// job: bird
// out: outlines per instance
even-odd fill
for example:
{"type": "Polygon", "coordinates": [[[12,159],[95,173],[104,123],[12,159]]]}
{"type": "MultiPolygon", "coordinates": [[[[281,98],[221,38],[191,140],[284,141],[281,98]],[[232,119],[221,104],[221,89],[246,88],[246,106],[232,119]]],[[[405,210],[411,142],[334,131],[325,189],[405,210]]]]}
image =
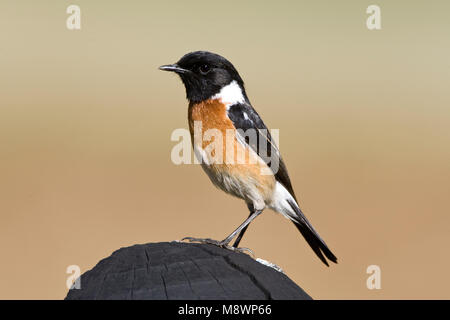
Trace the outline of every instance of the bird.
{"type": "Polygon", "coordinates": [[[312,226],[300,208],[289,177],[287,169],[277,146],[268,129],[248,98],[243,81],[237,70],[230,61],[218,54],[206,51],[194,51],[184,55],[176,63],[159,66],[160,70],[172,72],[179,76],[185,87],[188,104],[188,117],[191,140],[196,157],[200,160],[201,166],[215,186],[229,194],[245,201],[250,212],[249,216],[241,225],[222,241],[205,238],[186,237],[181,240],[211,244],[237,251],[240,242],[250,223],[267,208],[274,210],[292,222],[318,257],[328,267],[328,260],[337,263],[337,258],[312,226]],[[196,139],[195,134],[196,127],[204,134],[209,130],[220,134],[224,139],[217,149],[209,152],[207,139],[196,139]],[[216,156],[220,153],[224,161],[218,161],[216,156]],[[235,243],[230,246],[231,241],[236,237],[235,243]],[[241,155],[240,159],[235,155],[241,155]]]}

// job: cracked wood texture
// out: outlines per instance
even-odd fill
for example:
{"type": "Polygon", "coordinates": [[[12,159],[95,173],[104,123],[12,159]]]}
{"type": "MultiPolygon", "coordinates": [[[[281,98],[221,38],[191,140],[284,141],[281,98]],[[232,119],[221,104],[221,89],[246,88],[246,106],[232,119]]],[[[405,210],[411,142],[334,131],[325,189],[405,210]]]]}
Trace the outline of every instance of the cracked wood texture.
{"type": "Polygon", "coordinates": [[[81,276],[81,289],[70,289],[65,299],[72,300],[83,299],[87,300],[96,299],[128,299],[137,300],[141,299],[164,300],[183,299],[190,300],[203,299],[232,300],[255,299],[259,300],[286,299],[308,300],[312,298],[285,275],[256,261],[246,254],[234,252],[211,245],[190,243],[166,242],[136,245],[115,251],[111,256],[100,261],[92,270],[88,271],[81,276]]]}

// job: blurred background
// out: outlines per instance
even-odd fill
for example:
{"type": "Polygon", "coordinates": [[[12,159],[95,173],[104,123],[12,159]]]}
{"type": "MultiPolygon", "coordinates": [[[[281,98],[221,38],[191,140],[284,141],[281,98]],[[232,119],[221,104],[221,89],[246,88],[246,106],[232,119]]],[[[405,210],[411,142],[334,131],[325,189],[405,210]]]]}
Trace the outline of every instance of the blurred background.
{"type": "Polygon", "coordinates": [[[339,264],[326,269],[291,223],[269,209],[252,224],[242,242],[262,258],[280,265],[291,279],[317,299],[449,299],[450,191],[450,1],[301,1],[264,3],[260,1],[62,1],[22,1],[2,0],[0,6],[0,299],[62,299],[66,294],[67,265],[79,265],[83,273],[118,248],[139,243],[168,241],[188,236],[224,238],[249,215],[244,203],[215,189],[198,165],[174,165],[170,159],[172,130],[187,127],[187,105],[184,88],[176,75],[161,72],[156,67],[177,61],[184,53],[196,50],[210,50],[228,58],[242,74],[250,100],[270,128],[280,129],[280,146],[303,211],[339,259],[339,264]],[[368,31],[366,8],[373,3],[381,7],[382,30],[368,31]],[[71,3],[81,6],[81,30],[70,31],[66,28],[67,8],[71,3]],[[381,269],[381,290],[367,290],[367,266],[378,265],[381,269]]]}

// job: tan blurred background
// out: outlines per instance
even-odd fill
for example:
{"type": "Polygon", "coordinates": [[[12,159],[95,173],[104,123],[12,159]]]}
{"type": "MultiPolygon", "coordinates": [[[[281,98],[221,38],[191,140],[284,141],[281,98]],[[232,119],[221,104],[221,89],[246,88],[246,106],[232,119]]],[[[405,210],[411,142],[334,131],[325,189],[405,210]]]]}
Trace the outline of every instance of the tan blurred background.
{"type": "Polygon", "coordinates": [[[325,268],[290,222],[268,210],[253,223],[241,245],[253,248],[257,256],[278,264],[315,299],[358,299],[449,298],[450,192],[450,3],[446,1],[294,1],[290,2],[194,1],[24,1],[2,0],[0,6],[0,299],[62,299],[66,293],[66,266],[77,264],[84,272],[118,248],[139,243],[168,241],[190,235],[222,239],[247,217],[246,204],[215,189],[197,165],[175,166],[170,159],[172,130],[187,127],[187,106],[184,89],[177,77],[157,70],[158,65],[174,62],[186,52],[203,49],[219,53],[231,60],[246,81],[249,97],[269,127],[280,129],[280,145],[302,208],[339,259],[339,264],[325,268]],[[66,7],[72,3],[81,6],[82,30],[69,32],[66,27],[66,7]],[[370,32],[366,27],[366,7],[372,3],[381,6],[382,30],[370,32]],[[366,268],[373,264],[381,266],[381,290],[366,289],[366,268]]]}

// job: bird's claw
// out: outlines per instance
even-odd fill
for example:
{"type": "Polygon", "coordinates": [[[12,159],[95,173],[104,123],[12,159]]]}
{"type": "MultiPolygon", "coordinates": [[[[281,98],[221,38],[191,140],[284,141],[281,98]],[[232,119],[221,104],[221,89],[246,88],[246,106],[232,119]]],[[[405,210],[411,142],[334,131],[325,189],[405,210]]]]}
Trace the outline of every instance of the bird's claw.
{"type": "Polygon", "coordinates": [[[250,248],[242,247],[238,248],[230,246],[225,247],[230,250],[235,252],[244,253],[249,255],[253,258],[255,258],[255,254],[254,253],[250,248]]]}
{"type": "Polygon", "coordinates": [[[223,241],[214,240],[209,238],[201,238],[189,237],[185,237],[181,239],[181,242],[185,241],[201,243],[215,245],[222,248],[235,252],[244,253],[248,254],[252,257],[254,258],[255,257],[254,253],[251,249],[243,247],[242,248],[238,248],[228,245],[229,241],[228,243],[223,241]]]}
{"type": "Polygon", "coordinates": [[[187,241],[191,242],[195,242],[207,244],[212,244],[218,246],[222,246],[221,243],[221,241],[214,240],[209,238],[199,238],[189,237],[185,237],[181,239],[182,242],[187,240],[187,241]]]}

